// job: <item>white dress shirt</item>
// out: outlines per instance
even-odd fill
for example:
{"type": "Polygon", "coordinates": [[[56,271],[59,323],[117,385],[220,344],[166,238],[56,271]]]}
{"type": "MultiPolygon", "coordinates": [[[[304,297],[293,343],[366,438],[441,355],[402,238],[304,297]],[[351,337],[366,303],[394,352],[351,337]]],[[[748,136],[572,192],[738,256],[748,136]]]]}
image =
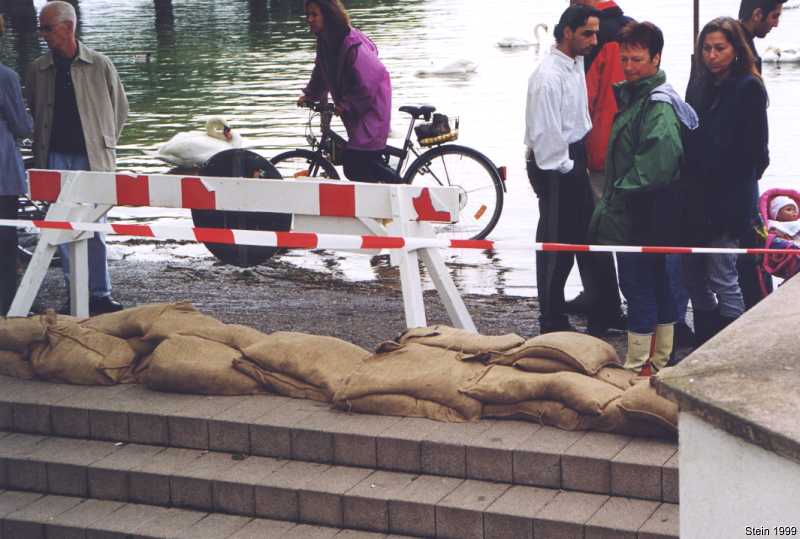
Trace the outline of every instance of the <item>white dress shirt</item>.
{"type": "Polygon", "coordinates": [[[526,109],[526,121],[525,144],[533,153],[537,166],[543,170],[554,170],[564,174],[573,170],[574,162],[569,157],[569,145],[583,139],[592,128],[592,124],[588,108],[588,101],[583,56],[572,59],[554,46],[529,79],[526,109]]]}

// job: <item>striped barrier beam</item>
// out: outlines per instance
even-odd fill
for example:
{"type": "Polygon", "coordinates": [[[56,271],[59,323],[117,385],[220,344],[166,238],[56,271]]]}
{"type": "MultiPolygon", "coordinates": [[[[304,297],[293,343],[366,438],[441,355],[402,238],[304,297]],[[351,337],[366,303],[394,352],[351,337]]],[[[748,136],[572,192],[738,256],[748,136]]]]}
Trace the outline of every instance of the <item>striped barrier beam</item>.
{"type": "Polygon", "coordinates": [[[591,252],[659,254],[693,254],[800,255],[800,249],[730,248],[691,247],[675,246],[641,246],[591,245],[535,242],[531,244],[488,240],[450,240],[434,238],[390,236],[331,234],[296,232],[275,232],[235,229],[133,224],[86,223],[46,220],[0,220],[0,226],[88,232],[99,232],[114,235],[145,237],[161,240],[197,241],[198,242],[303,249],[334,249],[351,250],[398,249],[411,250],[435,248],[449,249],[500,250],[525,250],[551,252],[591,252]]]}

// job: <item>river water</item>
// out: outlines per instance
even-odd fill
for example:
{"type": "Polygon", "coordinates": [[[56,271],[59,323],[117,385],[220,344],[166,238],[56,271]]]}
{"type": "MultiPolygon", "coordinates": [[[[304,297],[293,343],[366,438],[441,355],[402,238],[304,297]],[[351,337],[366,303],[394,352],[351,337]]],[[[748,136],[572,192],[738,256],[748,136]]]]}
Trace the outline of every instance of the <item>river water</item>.
{"type": "MultiPolygon", "coordinates": [[[[80,38],[90,46],[108,54],[117,66],[131,102],[131,115],[123,136],[119,159],[120,168],[146,172],[167,171],[165,165],[152,157],[156,146],[179,131],[201,129],[208,114],[224,115],[248,141],[263,145],[258,151],[267,156],[302,145],[307,114],[293,106],[313,64],[314,45],[302,16],[302,1],[272,0],[265,11],[244,0],[174,0],[174,24],[157,27],[152,0],[80,0],[80,38]]],[[[433,104],[448,115],[461,117],[460,143],[479,149],[497,164],[508,166],[507,194],[502,218],[490,239],[532,243],[537,219],[536,201],[525,175],[522,143],[527,79],[553,41],[551,35],[542,35],[541,49],[501,50],[496,41],[509,35],[534,41],[533,28],[539,22],[553,26],[566,4],[565,0],[499,0],[490,3],[471,0],[346,1],[354,24],[366,32],[378,45],[382,59],[392,75],[394,109],[403,104],[433,104]],[[417,70],[466,59],[479,65],[474,75],[458,77],[417,77],[417,70]]],[[[764,77],[770,93],[771,163],[761,188],[779,186],[800,188],[800,171],[791,157],[800,133],[800,108],[795,95],[800,86],[800,65],[765,66],[764,77]]],[[[530,251],[473,252],[453,251],[446,256],[459,287],[468,293],[535,295],[534,255],[530,251]]],[[[662,64],[674,86],[682,93],[689,75],[692,32],[692,0],[651,0],[647,2],[621,2],[635,19],[655,21],[665,33],[666,44],[662,64]]],[[[354,254],[296,251],[281,256],[294,265],[331,272],[351,280],[376,279],[387,260],[354,254]]],[[[0,60],[22,72],[27,62],[46,49],[34,35],[16,33],[12,27],[1,38],[0,60]]],[[[201,245],[131,245],[117,243],[112,251],[132,261],[157,257],[210,257],[201,245]]],[[[800,40],[791,30],[800,28],[800,9],[786,10],[780,26],[758,45],[762,52],[770,45],[798,48],[800,40]]],[[[142,210],[116,209],[111,217],[187,221],[187,214],[179,210],[142,210]]],[[[739,0],[702,0],[701,22],[721,14],[736,15],[739,0]]],[[[393,116],[392,134],[399,139],[406,133],[406,116],[398,113],[393,116]]],[[[579,282],[574,271],[568,284],[573,294],[579,282]]],[[[37,10],[45,2],[36,0],[37,10]]]]}

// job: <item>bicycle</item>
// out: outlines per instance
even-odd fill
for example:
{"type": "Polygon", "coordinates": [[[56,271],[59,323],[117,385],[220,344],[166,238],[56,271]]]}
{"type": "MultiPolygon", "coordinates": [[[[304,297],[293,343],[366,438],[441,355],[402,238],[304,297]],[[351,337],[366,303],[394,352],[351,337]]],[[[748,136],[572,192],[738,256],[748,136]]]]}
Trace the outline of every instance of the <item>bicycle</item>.
{"type": "MultiPolygon", "coordinates": [[[[457,138],[457,130],[438,136],[421,139],[415,145],[413,137],[415,123],[421,118],[428,123],[436,109],[432,106],[402,106],[399,110],[412,116],[402,148],[387,146],[384,155],[385,162],[396,174],[400,183],[424,186],[455,186],[461,189],[461,208],[458,223],[433,225],[437,236],[452,239],[483,239],[494,229],[502,212],[505,189],[505,167],[498,169],[490,159],[478,151],[468,147],[449,143],[457,138]],[[414,160],[405,166],[411,155],[414,160]]],[[[284,178],[301,177],[329,179],[340,179],[336,166],[340,164],[347,141],[332,129],[331,124],[334,113],[334,105],[329,103],[309,102],[304,105],[310,109],[305,137],[311,149],[300,148],[281,153],[270,159],[284,178]],[[320,116],[320,136],[315,132],[314,119],[320,116]]]]}

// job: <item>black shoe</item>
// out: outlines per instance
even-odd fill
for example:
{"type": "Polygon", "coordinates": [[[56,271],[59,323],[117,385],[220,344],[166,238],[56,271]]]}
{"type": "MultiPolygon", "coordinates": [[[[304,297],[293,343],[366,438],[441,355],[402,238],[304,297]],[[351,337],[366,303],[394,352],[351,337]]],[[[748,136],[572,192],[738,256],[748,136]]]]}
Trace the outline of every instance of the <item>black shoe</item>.
{"type": "Polygon", "coordinates": [[[599,337],[605,336],[609,331],[622,332],[626,332],[628,327],[628,320],[626,315],[620,313],[612,317],[606,318],[601,318],[598,320],[590,319],[587,323],[587,333],[592,336],[599,337]]]}
{"type": "Polygon", "coordinates": [[[89,311],[91,316],[107,313],[116,312],[124,309],[123,305],[119,302],[115,300],[110,296],[91,296],[89,302],[89,311]]]}
{"type": "Polygon", "coordinates": [[[551,322],[540,321],[540,335],[548,333],[567,331],[568,332],[577,332],[577,329],[568,322],[570,321],[565,321],[553,323],[551,322]]]}
{"type": "Polygon", "coordinates": [[[694,332],[685,322],[677,322],[674,331],[674,341],[676,346],[679,347],[689,348],[695,345],[695,336],[694,332]]]}
{"type": "Polygon", "coordinates": [[[565,302],[565,312],[569,314],[587,314],[589,310],[588,300],[583,290],[576,297],[569,301],[565,302]]]}

